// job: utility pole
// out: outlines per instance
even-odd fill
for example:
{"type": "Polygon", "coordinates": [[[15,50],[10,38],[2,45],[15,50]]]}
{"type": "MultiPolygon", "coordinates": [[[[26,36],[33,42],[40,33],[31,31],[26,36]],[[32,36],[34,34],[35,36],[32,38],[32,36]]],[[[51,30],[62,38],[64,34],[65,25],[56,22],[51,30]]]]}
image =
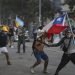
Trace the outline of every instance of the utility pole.
{"type": "Polygon", "coordinates": [[[41,26],[41,21],[42,23],[41,16],[41,0],[39,0],[39,26],[41,26]]]}
{"type": "Polygon", "coordinates": [[[0,26],[1,24],[1,13],[2,1],[0,1],[0,26]]]}

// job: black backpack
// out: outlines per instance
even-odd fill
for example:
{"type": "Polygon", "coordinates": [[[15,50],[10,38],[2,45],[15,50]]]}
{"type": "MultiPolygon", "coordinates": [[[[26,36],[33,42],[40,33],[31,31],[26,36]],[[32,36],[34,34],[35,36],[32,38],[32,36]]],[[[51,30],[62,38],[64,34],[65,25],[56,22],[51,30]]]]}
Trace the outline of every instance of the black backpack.
{"type": "Polygon", "coordinates": [[[0,47],[3,47],[7,45],[7,35],[3,33],[0,33],[0,47]]]}
{"type": "Polygon", "coordinates": [[[72,37],[68,38],[65,37],[65,39],[62,45],[61,46],[62,50],[65,52],[67,52],[70,46],[72,37]],[[68,40],[68,42],[66,46],[65,41],[68,40]]]}

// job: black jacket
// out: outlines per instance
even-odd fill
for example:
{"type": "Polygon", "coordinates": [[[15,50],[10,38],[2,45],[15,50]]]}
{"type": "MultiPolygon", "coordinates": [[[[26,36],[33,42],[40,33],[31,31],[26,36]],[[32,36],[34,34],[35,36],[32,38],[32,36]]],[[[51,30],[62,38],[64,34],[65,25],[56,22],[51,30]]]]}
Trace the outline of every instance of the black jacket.
{"type": "Polygon", "coordinates": [[[46,46],[51,47],[56,47],[60,46],[65,53],[68,49],[69,48],[72,37],[66,37],[66,36],[62,38],[58,43],[49,45],[45,43],[46,46]]]}
{"type": "Polygon", "coordinates": [[[0,47],[3,47],[7,45],[7,35],[5,33],[1,32],[0,33],[0,47]]]}

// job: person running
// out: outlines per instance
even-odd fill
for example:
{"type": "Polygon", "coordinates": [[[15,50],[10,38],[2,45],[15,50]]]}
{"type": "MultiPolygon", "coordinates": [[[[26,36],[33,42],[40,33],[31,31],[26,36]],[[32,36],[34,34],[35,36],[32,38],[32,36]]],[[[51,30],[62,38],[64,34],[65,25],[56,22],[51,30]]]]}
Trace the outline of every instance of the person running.
{"type": "Polygon", "coordinates": [[[3,53],[6,57],[7,65],[11,65],[9,58],[9,56],[8,51],[6,46],[7,46],[8,41],[7,37],[7,33],[3,30],[0,30],[0,53],[3,53]]]}
{"type": "Polygon", "coordinates": [[[49,60],[47,55],[44,51],[44,44],[41,42],[45,42],[46,36],[46,34],[42,32],[43,33],[39,35],[41,36],[39,37],[35,40],[34,41],[32,46],[33,52],[34,55],[37,61],[31,66],[31,72],[34,73],[35,73],[34,68],[38,66],[41,62],[41,59],[45,60],[44,61],[44,66],[43,73],[47,73],[47,69],[48,63],[49,60]]]}
{"type": "Polygon", "coordinates": [[[64,34],[64,36],[58,43],[50,45],[46,44],[48,47],[55,47],[60,46],[64,52],[62,57],[61,60],[60,64],[59,64],[57,69],[56,70],[55,74],[53,75],[59,75],[60,70],[64,68],[68,63],[70,61],[72,61],[73,64],[75,64],[75,48],[74,39],[73,39],[75,36],[75,35],[70,32],[67,30],[66,30],[64,34]]]}

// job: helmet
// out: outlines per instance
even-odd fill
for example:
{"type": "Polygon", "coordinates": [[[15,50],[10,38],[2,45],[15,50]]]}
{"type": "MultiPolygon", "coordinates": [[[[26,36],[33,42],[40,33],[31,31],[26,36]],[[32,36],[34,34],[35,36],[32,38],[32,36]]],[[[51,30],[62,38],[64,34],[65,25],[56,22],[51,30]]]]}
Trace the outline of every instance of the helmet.
{"type": "Polygon", "coordinates": [[[4,26],[3,25],[2,31],[8,32],[8,29],[4,26]]]}

